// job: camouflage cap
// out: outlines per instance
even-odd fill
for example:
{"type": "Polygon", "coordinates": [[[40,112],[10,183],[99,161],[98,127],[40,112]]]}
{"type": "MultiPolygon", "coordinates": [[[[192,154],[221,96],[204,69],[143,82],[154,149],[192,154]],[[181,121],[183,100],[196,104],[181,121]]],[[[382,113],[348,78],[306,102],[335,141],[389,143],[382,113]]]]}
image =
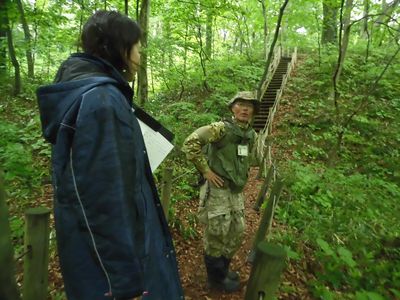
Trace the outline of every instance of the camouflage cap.
{"type": "Polygon", "coordinates": [[[256,112],[258,112],[259,108],[259,101],[257,100],[256,93],[251,91],[240,91],[228,102],[228,106],[230,110],[231,110],[236,101],[240,100],[249,101],[253,103],[255,113],[256,112]]]}

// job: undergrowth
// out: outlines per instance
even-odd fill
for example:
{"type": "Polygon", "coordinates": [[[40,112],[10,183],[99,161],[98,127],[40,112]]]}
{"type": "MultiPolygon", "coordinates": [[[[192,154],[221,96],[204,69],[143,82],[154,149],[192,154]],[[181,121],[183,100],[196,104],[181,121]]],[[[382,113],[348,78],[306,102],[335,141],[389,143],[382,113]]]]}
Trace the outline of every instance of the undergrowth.
{"type": "MultiPolygon", "coordinates": [[[[291,263],[309,275],[308,290],[317,299],[348,299],[365,300],[398,299],[400,295],[400,226],[398,221],[400,192],[399,152],[400,140],[399,122],[392,122],[400,117],[400,106],[399,83],[392,79],[399,65],[394,65],[369,97],[366,109],[357,112],[347,127],[334,164],[329,161],[329,153],[337,142],[336,119],[333,101],[329,96],[329,76],[320,76],[328,73],[309,57],[296,71],[296,76],[291,79],[282,103],[285,108],[274,136],[278,168],[285,183],[286,191],[280,201],[276,217],[279,223],[284,224],[285,230],[274,234],[274,240],[285,245],[290,249],[291,263]]],[[[366,78],[374,79],[381,69],[379,59],[360,65],[361,54],[354,50],[344,71],[340,102],[343,115],[348,116],[353,112],[371,81],[360,81],[366,78]]]]}

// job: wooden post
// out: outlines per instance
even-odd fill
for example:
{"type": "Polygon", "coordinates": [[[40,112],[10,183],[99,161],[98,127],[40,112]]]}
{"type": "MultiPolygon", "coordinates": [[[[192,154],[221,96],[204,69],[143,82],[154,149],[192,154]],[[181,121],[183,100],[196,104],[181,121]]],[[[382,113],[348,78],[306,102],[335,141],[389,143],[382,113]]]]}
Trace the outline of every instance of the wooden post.
{"type": "Polygon", "coordinates": [[[286,266],[286,252],[284,248],[280,246],[272,244],[263,240],[257,246],[255,261],[253,265],[248,283],[246,289],[245,300],[257,300],[261,299],[266,300],[271,300],[276,299],[275,294],[279,286],[281,275],[286,266]]]}
{"type": "Polygon", "coordinates": [[[170,200],[171,196],[172,183],[173,169],[171,168],[165,168],[163,174],[162,179],[162,183],[161,200],[165,216],[168,221],[168,216],[170,200]]]}
{"type": "Polygon", "coordinates": [[[258,171],[256,177],[257,180],[261,178],[262,178],[263,168],[263,166],[262,168],[265,159],[264,156],[261,160],[261,162],[260,162],[258,171]]]}
{"type": "Polygon", "coordinates": [[[255,251],[257,246],[260,242],[264,240],[272,224],[273,214],[283,186],[283,182],[279,179],[277,179],[272,189],[267,205],[266,209],[265,209],[257,232],[254,240],[252,249],[247,259],[248,262],[253,263],[255,258],[255,251]]]}
{"type": "Polygon", "coordinates": [[[24,247],[26,254],[24,261],[23,300],[46,300],[48,296],[48,271],[49,249],[49,223],[50,209],[42,207],[27,209],[25,215],[26,220],[25,227],[24,247]]]}
{"type": "Polygon", "coordinates": [[[0,299],[9,300],[19,300],[20,298],[15,279],[14,261],[14,257],[13,248],[11,241],[11,235],[9,223],[9,218],[8,209],[6,203],[6,198],[4,189],[2,172],[0,170],[0,264],[1,268],[0,275],[0,299]]]}
{"type": "Polygon", "coordinates": [[[261,188],[258,194],[256,202],[253,207],[254,210],[259,211],[259,210],[261,206],[264,201],[268,188],[268,187],[272,180],[273,175],[274,167],[272,164],[269,170],[261,188]]]}

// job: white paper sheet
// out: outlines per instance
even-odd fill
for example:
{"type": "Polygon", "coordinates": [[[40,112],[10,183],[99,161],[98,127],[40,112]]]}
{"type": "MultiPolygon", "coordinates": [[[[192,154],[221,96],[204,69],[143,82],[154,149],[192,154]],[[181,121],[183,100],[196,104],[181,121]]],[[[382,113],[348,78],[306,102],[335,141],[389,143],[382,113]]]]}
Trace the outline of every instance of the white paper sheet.
{"type": "Polygon", "coordinates": [[[145,144],[150,164],[153,173],[161,163],[171,151],[174,147],[174,145],[166,139],[163,135],[156,131],[155,131],[150,127],[138,118],[139,125],[140,125],[145,144]]]}

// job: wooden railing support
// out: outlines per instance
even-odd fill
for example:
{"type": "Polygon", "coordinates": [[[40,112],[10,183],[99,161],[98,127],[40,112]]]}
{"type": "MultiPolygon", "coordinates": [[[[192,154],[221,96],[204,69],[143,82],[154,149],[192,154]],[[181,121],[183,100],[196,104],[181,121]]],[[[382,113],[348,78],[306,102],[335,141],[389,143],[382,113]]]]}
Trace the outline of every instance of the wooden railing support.
{"type": "Polygon", "coordinates": [[[169,208],[171,196],[172,185],[173,169],[171,168],[165,168],[163,172],[162,179],[162,180],[161,201],[166,219],[168,220],[169,214],[169,208]]]}
{"type": "Polygon", "coordinates": [[[265,209],[257,232],[254,239],[252,249],[247,259],[248,262],[253,263],[255,258],[255,251],[258,244],[265,239],[267,234],[271,228],[273,216],[277,202],[278,202],[283,186],[283,182],[278,178],[272,188],[267,205],[265,209]]]}
{"type": "Polygon", "coordinates": [[[245,300],[271,300],[276,299],[275,294],[279,286],[281,275],[286,266],[286,259],[287,255],[285,250],[282,246],[275,245],[265,241],[262,241],[257,245],[255,259],[246,289],[245,300]]]}
{"type": "Polygon", "coordinates": [[[0,275],[0,299],[9,300],[19,300],[20,298],[15,279],[14,255],[13,251],[13,247],[11,241],[11,233],[9,223],[9,218],[8,209],[6,203],[6,196],[4,188],[3,179],[3,175],[0,170],[0,264],[1,268],[0,275]]]}
{"type": "Polygon", "coordinates": [[[258,194],[256,202],[253,207],[254,210],[259,211],[259,210],[261,206],[264,201],[268,188],[268,187],[272,180],[273,179],[274,167],[272,164],[270,168],[268,171],[266,178],[263,183],[261,188],[258,194]]]}
{"type": "Polygon", "coordinates": [[[27,209],[25,215],[25,226],[24,251],[27,253],[24,258],[24,269],[23,292],[23,300],[46,300],[48,296],[48,271],[49,249],[49,223],[50,209],[42,207],[27,209]]]}

